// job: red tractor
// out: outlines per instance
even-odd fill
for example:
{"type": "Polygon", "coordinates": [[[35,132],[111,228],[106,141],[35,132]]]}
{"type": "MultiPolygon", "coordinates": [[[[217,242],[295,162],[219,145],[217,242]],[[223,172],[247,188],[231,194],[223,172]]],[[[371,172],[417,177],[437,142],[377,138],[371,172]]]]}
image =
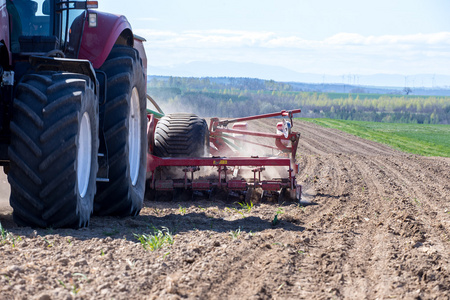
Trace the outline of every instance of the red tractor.
{"type": "Polygon", "coordinates": [[[301,110],[295,110],[228,120],[211,119],[209,129],[205,119],[189,113],[164,115],[152,98],[146,94],[146,57],[143,46],[143,39],[134,35],[125,17],[95,11],[97,1],[74,0],[0,0],[0,54],[0,163],[8,177],[11,188],[10,203],[13,209],[13,218],[18,225],[37,227],[82,227],[87,225],[92,213],[99,215],[136,216],[142,208],[146,186],[149,198],[168,192],[188,194],[205,193],[213,194],[218,190],[243,193],[246,197],[258,189],[261,196],[278,194],[278,202],[286,199],[301,200],[301,187],[296,180],[299,167],[295,160],[300,134],[292,131],[293,115],[301,110]],[[247,130],[246,121],[281,116],[286,118],[275,133],[254,132],[247,130]],[[265,148],[277,154],[266,156],[243,156],[246,144],[265,148]],[[275,177],[265,177],[266,168],[277,167],[284,169],[275,177]],[[260,141],[266,139],[275,141],[274,145],[265,145],[260,141]],[[147,108],[147,98],[156,111],[147,108]]]}
{"type": "Polygon", "coordinates": [[[145,189],[147,148],[146,77],[146,58],[143,48],[143,39],[134,35],[126,17],[96,11],[98,1],[74,0],[0,0],[0,54],[0,162],[8,176],[11,189],[10,203],[13,209],[13,218],[17,225],[39,227],[82,227],[88,224],[91,214],[124,216],[137,215],[142,207],[145,189]]]}

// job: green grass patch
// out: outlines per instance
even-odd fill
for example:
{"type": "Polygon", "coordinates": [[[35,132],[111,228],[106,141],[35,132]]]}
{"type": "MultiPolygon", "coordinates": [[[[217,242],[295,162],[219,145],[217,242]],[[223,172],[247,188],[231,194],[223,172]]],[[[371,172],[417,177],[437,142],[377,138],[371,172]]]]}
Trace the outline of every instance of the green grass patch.
{"type": "Polygon", "coordinates": [[[370,140],[388,145],[394,148],[406,152],[426,156],[433,156],[450,157],[450,125],[407,124],[401,123],[384,123],[374,122],[352,121],[329,119],[312,119],[302,118],[301,120],[314,123],[324,127],[333,128],[370,140]]]}
{"type": "Polygon", "coordinates": [[[162,229],[153,228],[153,233],[145,234],[134,234],[135,238],[139,241],[146,250],[154,251],[173,244],[174,239],[172,234],[167,227],[162,227],[162,229]]]}

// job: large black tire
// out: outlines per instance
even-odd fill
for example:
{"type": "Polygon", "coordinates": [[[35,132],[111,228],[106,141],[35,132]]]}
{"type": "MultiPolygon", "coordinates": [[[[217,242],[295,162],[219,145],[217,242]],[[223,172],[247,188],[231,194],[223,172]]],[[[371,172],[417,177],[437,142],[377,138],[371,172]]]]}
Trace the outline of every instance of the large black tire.
{"type": "Polygon", "coordinates": [[[126,46],[115,46],[101,68],[107,74],[107,97],[105,105],[105,112],[103,129],[105,134],[109,167],[109,182],[99,182],[97,195],[94,204],[94,213],[98,215],[133,216],[139,214],[143,204],[145,189],[147,142],[146,127],[147,123],[146,106],[146,80],[142,63],[137,50],[126,46]]]}
{"type": "MultiPolygon", "coordinates": [[[[154,149],[153,154],[160,157],[204,157],[209,155],[209,133],[206,121],[194,114],[186,113],[176,113],[164,116],[159,121],[155,129],[154,144],[154,149]]],[[[147,198],[156,200],[172,198],[178,201],[184,201],[187,199],[192,199],[192,191],[187,191],[184,189],[175,189],[173,193],[169,192],[157,192],[149,189],[147,198]]],[[[162,172],[157,174],[163,178],[181,178],[184,172],[182,167],[168,167],[162,169],[162,172]]]]}
{"type": "Polygon", "coordinates": [[[80,74],[53,72],[43,72],[24,76],[22,81],[18,84],[13,105],[13,114],[11,124],[11,144],[8,151],[10,162],[10,170],[8,177],[11,188],[10,204],[13,208],[13,220],[20,226],[52,228],[66,227],[77,228],[87,226],[93,209],[93,202],[96,191],[96,176],[98,169],[98,99],[94,92],[94,85],[88,77],[80,74]]]}
{"type": "Polygon", "coordinates": [[[206,121],[202,119],[194,114],[182,113],[178,113],[176,114],[170,114],[161,118],[156,127],[155,132],[155,140],[154,155],[162,157],[204,157],[209,155],[209,133],[206,121]]]}

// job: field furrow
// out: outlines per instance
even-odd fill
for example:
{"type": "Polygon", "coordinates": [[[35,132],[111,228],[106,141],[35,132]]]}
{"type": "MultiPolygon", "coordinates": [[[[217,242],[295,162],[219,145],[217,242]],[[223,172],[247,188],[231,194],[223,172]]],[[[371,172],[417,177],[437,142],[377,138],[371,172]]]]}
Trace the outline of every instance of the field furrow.
{"type": "MultiPolygon", "coordinates": [[[[115,299],[182,299],[447,299],[450,292],[450,159],[407,154],[378,143],[364,140],[343,132],[296,120],[294,128],[302,133],[297,156],[301,169],[297,179],[303,184],[303,198],[315,204],[303,207],[293,203],[261,202],[246,210],[238,204],[243,198],[218,196],[212,199],[204,198],[192,201],[173,201],[167,196],[159,201],[147,201],[139,216],[132,218],[92,217],[90,227],[81,230],[20,228],[13,224],[10,210],[0,210],[0,218],[5,234],[0,244],[0,299],[27,298],[30,294],[46,299],[76,298],[115,299]],[[149,234],[166,227],[174,241],[154,251],[146,249],[135,236],[149,234]]],[[[275,132],[276,119],[269,122],[255,122],[249,129],[275,132]]]]}

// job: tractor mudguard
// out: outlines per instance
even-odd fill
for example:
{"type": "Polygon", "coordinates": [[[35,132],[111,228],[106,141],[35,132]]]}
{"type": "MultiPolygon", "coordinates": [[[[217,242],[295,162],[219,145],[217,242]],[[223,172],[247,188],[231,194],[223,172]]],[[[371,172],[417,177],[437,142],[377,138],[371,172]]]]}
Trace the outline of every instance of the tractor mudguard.
{"type": "Polygon", "coordinates": [[[30,56],[29,60],[35,71],[50,71],[69,72],[82,74],[90,77],[91,81],[96,84],[95,92],[97,95],[97,89],[98,83],[96,73],[92,67],[91,63],[87,60],[73,59],[39,56],[30,56]]]}
{"type": "Polygon", "coordinates": [[[80,47],[79,58],[91,61],[95,69],[100,68],[105,61],[113,47],[116,43],[133,47],[133,36],[130,23],[127,21],[126,17],[102,12],[96,11],[88,11],[87,14],[97,14],[97,27],[89,27],[89,17],[86,18],[82,39],[80,47]]]}
{"type": "Polygon", "coordinates": [[[146,41],[144,38],[137,35],[134,35],[134,48],[138,51],[143,64],[145,76],[147,76],[147,58],[143,43],[146,41]]]}

